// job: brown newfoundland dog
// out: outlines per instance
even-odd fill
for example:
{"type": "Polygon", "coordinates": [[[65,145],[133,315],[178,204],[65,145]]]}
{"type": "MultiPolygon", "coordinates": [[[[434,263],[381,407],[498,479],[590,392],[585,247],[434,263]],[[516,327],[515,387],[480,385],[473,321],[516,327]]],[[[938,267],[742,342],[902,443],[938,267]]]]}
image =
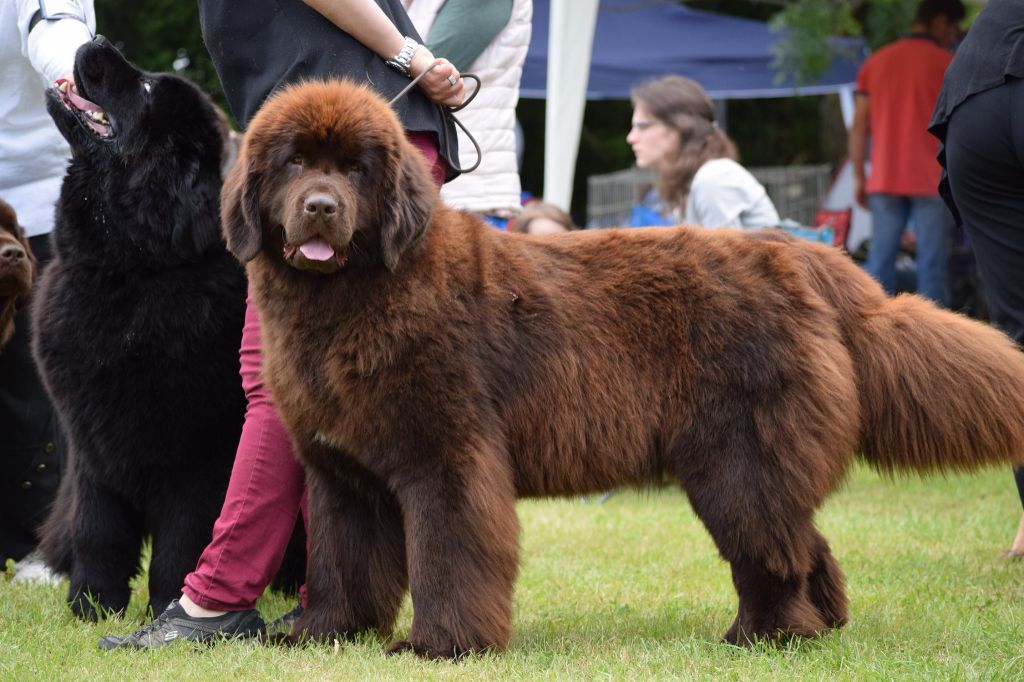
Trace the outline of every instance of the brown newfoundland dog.
{"type": "Polygon", "coordinates": [[[6,202],[0,199],[0,350],[9,341],[14,331],[15,312],[28,300],[35,274],[35,261],[24,233],[18,222],[14,209],[6,202]]]}
{"type": "Polygon", "coordinates": [[[814,635],[847,622],[843,576],[812,517],[858,454],[882,472],[961,470],[1018,459],[1024,451],[1024,355],[1001,333],[912,296],[890,297],[840,251],[775,234],[685,228],[584,231],[545,238],[503,233],[441,204],[425,166],[387,104],[363,87],[334,82],[296,85],[273,96],[253,120],[222,196],[222,216],[230,249],[246,264],[262,320],[266,376],[308,471],[312,531],[308,607],[292,636],[341,637],[369,629],[389,632],[406,589],[411,591],[415,615],[409,638],[390,647],[433,658],[507,645],[517,561],[516,497],[583,493],[676,477],[731,568],[740,606],[725,639],[738,644],[785,634],[814,635]]]}

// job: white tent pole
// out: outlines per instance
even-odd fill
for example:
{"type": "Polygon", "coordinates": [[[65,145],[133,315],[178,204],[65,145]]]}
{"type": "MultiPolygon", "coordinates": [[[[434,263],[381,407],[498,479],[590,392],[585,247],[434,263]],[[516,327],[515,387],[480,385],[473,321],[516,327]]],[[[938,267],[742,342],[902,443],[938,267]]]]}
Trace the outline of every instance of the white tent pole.
{"type": "Polygon", "coordinates": [[[551,0],[549,23],[545,136],[544,187],[544,199],[568,211],[572,196],[573,180],[585,105],[593,39],[599,2],[594,0],[551,0]]]}
{"type": "Polygon", "coordinates": [[[848,85],[844,85],[838,91],[839,101],[842,115],[846,129],[849,130],[852,126],[854,115],[855,104],[854,99],[854,90],[852,86],[848,85]]]}

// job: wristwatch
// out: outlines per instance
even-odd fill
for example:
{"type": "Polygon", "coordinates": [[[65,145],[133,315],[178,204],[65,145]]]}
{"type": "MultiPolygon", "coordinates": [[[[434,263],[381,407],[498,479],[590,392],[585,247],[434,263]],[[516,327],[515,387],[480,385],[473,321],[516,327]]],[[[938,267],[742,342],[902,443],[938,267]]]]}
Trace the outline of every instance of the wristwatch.
{"type": "Polygon", "coordinates": [[[407,77],[411,77],[411,65],[412,59],[416,51],[419,46],[418,42],[406,35],[401,49],[395,56],[390,59],[386,60],[386,64],[395,70],[407,77]]]}

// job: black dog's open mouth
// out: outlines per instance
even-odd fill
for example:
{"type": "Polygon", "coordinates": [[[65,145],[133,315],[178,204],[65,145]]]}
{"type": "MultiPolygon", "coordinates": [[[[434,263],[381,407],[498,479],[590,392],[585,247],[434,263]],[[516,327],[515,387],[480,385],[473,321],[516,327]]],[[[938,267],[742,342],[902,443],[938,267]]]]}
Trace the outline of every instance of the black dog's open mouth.
{"type": "Polygon", "coordinates": [[[74,113],[85,127],[103,139],[110,138],[112,134],[112,127],[106,112],[96,104],[80,96],[75,85],[66,79],[60,79],[54,85],[61,101],[68,110],[74,113]]]}

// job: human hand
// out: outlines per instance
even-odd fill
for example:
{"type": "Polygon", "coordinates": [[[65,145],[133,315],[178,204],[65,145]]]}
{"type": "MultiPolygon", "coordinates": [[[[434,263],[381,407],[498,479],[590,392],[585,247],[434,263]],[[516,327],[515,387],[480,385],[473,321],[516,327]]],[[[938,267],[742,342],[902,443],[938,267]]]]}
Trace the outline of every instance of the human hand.
{"type": "Polygon", "coordinates": [[[868,205],[866,189],[866,183],[864,179],[857,177],[855,181],[854,197],[857,204],[863,208],[868,209],[868,205]]]}
{"type": "Polygon", "coordinates": [[[60,87],[62,83],[67,83],[68,90],[74,89],[73,91],[77,92],[77,88],[73,87],[75,86],[74,76],[73,72],[69,72],[64,74],[59,78],[55,81],[54,86],[60,87]]]}
{"type": "Polygon", "coordinates": [[[421,46],[414,55],[410,67],[410,73],[413,78],[430,69],[417,84],[431,101],[446,106],[455,107],[461,104],[465,97],[465,85],[458,71],[451,62],[443,58],[436,58],[425,48],[421,46]]]}

